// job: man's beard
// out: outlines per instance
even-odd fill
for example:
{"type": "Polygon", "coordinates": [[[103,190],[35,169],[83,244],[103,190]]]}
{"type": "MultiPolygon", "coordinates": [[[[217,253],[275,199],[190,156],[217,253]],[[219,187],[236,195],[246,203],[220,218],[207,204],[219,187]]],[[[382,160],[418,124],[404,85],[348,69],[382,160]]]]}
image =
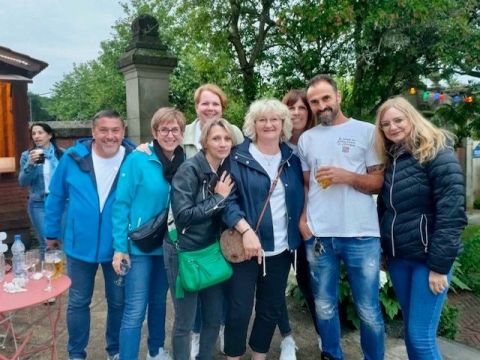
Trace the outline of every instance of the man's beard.
{"type": "Polygon", "coordinates": [[[338,114],[338,108],[333,109],[333,108],[328,107],[330,108],[326,108],[323,112],[319,111],[316,112],[316,117],[317,123],[319,123],[325,126],[332,126],[338,114]]]}

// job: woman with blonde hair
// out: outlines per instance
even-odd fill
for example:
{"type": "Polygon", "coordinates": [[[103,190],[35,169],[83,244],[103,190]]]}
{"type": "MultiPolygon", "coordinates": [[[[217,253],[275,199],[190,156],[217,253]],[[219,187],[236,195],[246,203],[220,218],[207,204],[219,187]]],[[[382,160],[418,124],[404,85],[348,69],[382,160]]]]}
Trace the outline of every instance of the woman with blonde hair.
{"type": "Polygon", "coordinates": [[[186,291],[183,298],[177,297],[175,289],[179,268],[177,255],[178,251],[192,251],[204,249],[218,241],[223,226],[221,216],[225,203],[234,185],[229,175],[221,166],[224,160],[230,153],[232,147],[235,143],[233,130],[225,119],[220,118],[207,121],[203,126],[199,141],[202,145],[202,150],[187,160],[179,169],[172,182],[172,208],[176,227],[178,231],[178,239],[174,244],[169,237],[165,244],[165,261],[167,274],[173,300],[175,315],[172,337],[173,356],[175,360],[188,360],[190,356],[190,334],[193,328],[197,310],[197,301],[201,298],[201,305],[202,325],[200,331],[200,338],[199,349],[196,359],[203,360],[212,359],[214,346],[218,337],[222,318],[222,310],[224,299],[222,284],[216,284],[198,291],[186,291]]]}
{"type": "Polygon", "coordinates": [[[427,120],[403,97],[395,97],[384,102],[377,111],[375,137],[376,135],[376,149],[386,165],[384,185],[378,199],[382,246],[390,276],[403,313],[406,346],[409,359],[442,359],[436,341],[436,332],[452,273],[452,265],[461,248],[460,235],[467,222],[465,212],[465,191],[462,171],[452,147],[452,135],[446,131],[437,128],[427,120]]]}
{"type": "Polygon", "coordinates": [[[228,359],[239,359],[246,352],[246,341],[250,317],[255,303],[255,318],[248,343],[253,351],[252,359],[257,360],[265,359],[269,349],[272,337],[282,312],[285,308],[285,290],[291,263],[291,252],[296,251],[302,241],[298,225],[304,202],[303,192],[303,178],[300,161],[285,142],[290,138],[292,126],[288,107],[276,99],[263,99],[252,103],[245,118],[243,130],[247,138],[244,142],[233,149],[229,161],[230,172],[235,183],[235,188],[228,200],[222,218],[229,228],[235,228],[241,233],[246,258],[243,262],[232,264],[233,276],[227,283],[227,318],[225,326],[225,353],[228,359]],[[256,230],[257,222],[266,203],[266,210],[256,230]]]}

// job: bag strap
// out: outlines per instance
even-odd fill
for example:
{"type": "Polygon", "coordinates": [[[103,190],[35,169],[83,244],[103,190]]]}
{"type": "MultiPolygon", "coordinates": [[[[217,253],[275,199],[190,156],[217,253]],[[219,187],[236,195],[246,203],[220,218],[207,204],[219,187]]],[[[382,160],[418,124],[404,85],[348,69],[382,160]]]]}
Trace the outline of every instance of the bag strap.
{"type": "Polygon", "coordinates": [[[267,208],[270,199],[277,184],[281,174],[285,165],[285,163],[281,165],[281,166],[278,170],[277,174],[274,180],[273,181],[266,199],[264,203],[263,207],[256,224],[255,232],[257,232],[259,228],[261,222],[263,218],[267,208]]]}

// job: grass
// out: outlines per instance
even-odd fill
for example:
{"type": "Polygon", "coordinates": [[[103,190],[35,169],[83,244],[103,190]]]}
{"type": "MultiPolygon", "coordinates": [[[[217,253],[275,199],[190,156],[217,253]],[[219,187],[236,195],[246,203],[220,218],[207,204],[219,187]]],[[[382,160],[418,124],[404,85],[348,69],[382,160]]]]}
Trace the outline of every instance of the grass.
{"type": "Polygon", "coordinates": [[[468,225],[465,229],[462,235],[462,239],[464,246],[464,252],[458,257],[461,264],[461,269],[462,273],[461,278],[475,293],[476,295],[480,296],[480,225],[468,225]]]}

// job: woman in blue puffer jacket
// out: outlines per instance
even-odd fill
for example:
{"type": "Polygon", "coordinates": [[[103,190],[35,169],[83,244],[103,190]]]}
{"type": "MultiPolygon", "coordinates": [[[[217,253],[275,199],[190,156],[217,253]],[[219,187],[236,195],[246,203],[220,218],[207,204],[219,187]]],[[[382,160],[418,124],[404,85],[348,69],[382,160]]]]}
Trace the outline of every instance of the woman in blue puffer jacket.
{"type": "Polygon", "coordinates": [[[436,341],[436,332],[452,273],[452,265],[461,248],[460,234],[466,224],[465,205],[465,191],[462,171],[452,147],[452,135],[446,131],[437,128],[428,121],[403,97],[396,97],[386,101],[377,111],[376,126],[376,149],[386,165],[384,185],[378,199],[382,246],[390,276],[403,313],[406,345],[409,359],[426,360],[442,359],[436,341]]]}

